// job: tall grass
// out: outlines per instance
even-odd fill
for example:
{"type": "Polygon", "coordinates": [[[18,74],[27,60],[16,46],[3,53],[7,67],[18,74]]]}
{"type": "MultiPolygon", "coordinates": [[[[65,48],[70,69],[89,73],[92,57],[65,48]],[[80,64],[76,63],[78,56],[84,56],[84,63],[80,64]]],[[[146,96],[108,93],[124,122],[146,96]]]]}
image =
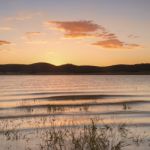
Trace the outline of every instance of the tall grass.
{"type": "Polygon", "coordinates": [[[85,125],[82,127],[74,129],[58,129],[54,126],[46,131],[41,138],[42,139],[40,145],[39,144],[40,150],[121,150],[129,145],[131,141],[129,141],[128,131],[125,124],[121,124],[117,126],[113,126],[105,125],[101,127],[97,125],[96,124],[95,120],[91,119],[91,124],[89,125],[85,125]]]}
{"type": "MultiPolygon", "coordinates": [[[[11,130],[5,130],[3,134],[6,140],[7,144],[8,150],[16,150],[13,145],[19,141],[20,142],[24,143],[24,147],[22,144],[22,149],[19,150],[23,150],[56,150],[123,150],[128,149],[128,146],[135,144],[139,146],[140,144],[144,142],[145,137],[137,134],[137,135],[133,134],[127,127],[126,124],[120,124],[116,125],[112,124],[110,125],[103,123],[102,122],[101,126],[98,124],[100,120],[95,118],[90,120],[90,124],[77,127],[74,124],[74,127],[63,127],[58,128],[56,125],[57,123],[57,119],[56,121],[54,117],[51,122],[51,126],[49,128],[40,130],[36,128],[36,132],[31,132],[30,134],[25,132],[24,133],[14,128],[11,130]],[[32,143],[35,139],[37,140],[36,147],[37,148],[32,148],[32,143]]],[[[45,120],[43,118],[43,124],[45,124],[45,120]]]]}

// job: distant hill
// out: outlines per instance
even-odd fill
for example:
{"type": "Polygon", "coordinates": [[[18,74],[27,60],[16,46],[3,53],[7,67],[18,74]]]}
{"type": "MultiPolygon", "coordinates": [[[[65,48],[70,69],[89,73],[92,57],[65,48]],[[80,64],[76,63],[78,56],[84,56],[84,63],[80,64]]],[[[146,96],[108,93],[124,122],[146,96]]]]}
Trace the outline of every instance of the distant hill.
{"type": "Polygon", "coordinates": [[[116,65],[104,67],[92,66],[79,66],[71,64],[68,64],[57,66],[51,64],[45,63],[35,63],[33,64],[28,65],[22,64],[12,64],[0,65],[0,75],[21,75],[26,74],[28,75],[47,74],[45,75],[49,74],[53,75],[54,74],[59,75],[67,74],[65,75],[78,74],[102,74],[100,75],[107,74],[141,74],[150,75],[150,64],[144,64],[126,65],[116,65]]]}

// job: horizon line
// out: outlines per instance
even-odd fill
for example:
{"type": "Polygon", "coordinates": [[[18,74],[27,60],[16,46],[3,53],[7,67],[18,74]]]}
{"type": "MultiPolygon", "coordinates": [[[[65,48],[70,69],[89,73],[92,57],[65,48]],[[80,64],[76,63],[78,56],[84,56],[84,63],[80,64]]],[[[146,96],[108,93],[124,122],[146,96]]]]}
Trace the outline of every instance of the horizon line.
{"type": "Polygon", "coordinates": [[[102,67],[108,67],[112,66],[125,65],[129,65],[127,66],[132,65],[139,65],[146,64],[150,64],[150,62],[143,62],[139,63],[127,64],[115,64],[103,66],[97,65],[91,65],[87,64],[83,65],[79,65],[71,63],[66,63],[58,65],[53,64],[48,62],[37,62],[33,63],[12,63],[0,64],[1,65],[28,65],[39,64],[43,64],[41,63],[46,64],[52,65],[57,67],[58,66],[68,65],[79,66],[87,66],[102,67]]]}

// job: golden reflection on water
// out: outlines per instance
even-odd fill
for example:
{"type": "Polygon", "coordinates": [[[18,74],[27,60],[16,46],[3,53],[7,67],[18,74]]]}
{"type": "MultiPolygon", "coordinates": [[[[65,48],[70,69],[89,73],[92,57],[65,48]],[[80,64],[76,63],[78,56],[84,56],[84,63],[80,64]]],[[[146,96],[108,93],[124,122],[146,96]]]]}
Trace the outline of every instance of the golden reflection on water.
{"type": "Polygon", "coordinates": [[[135,128],[134,125],[140,126],[144,127],[150,125],[150,102],[149,104],[150,96],[150,76],[81,76],[15,76],[1,77],[0,80],[0,131],[9,130],[23,129],[48,128],[54,125],[57,127],[73,127],[86,125],[91,123],[90,117],[91,118],[95,119],[98,125],[109,124],[119,124],[124,123],[135,128]],[[99,95],[99,98],[92,97],[86,98],[91,95],[99,95]],[[68,98],[64,97],[63,96],[72,96],[70,95],[77,96],[68,98]],[[56,96],[60,98],[61,99],[56,99],[55,95],[56,96]],[[81,95],[86,97],[82,99],[81,95]],[[117,95],[112,97],[109,95],[117,95]],[[54,99],[51,97],[55,97],[54,99]],[[126,96],[131,95],[133,96],[126,96]]]}

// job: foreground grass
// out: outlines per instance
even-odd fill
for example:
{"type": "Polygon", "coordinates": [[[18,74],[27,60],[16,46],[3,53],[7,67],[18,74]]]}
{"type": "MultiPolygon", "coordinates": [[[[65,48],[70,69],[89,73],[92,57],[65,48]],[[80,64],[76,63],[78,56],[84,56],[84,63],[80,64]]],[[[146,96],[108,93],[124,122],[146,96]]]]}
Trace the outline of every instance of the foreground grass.
{"type": "Polygon", "coordinates": [[[103,124],[103,126],[98,126],[97,123],[99,120],[95,119],[91,119],[91,123],[90,124],[75,128],[68,127],[64,128],[57,128],[55,124],[58,121],[54,119],[53,120],[51,124],[51,127],[47,129],[44,129],[42,132],[36,131],[38,133],[33,137],[32,138],[27,134],[23,134],[17,130],[14,129],[10,131],[6,131],[4,132],[4,136],[6,139],[6,141],[10,141],[11,145],[8,144],[8,150],[15,150],[14,146],[15,140],[16,142],[20,141],[24,141],[24,145],[20,150],[52,150],[122,150],[127,149],[129,145],[135,144],[139,145],[143,142],[145,137],[141,137],[140,135],[136,135],[136,136],[128,130],[125,124],[113,125],[112,125],[103,124]],[[37,139],[36,148],[31,146],[33,144],[33,140],[34,140],[37,139]]]}
{"type": "Polygon", "coordinates": [[[109,126],[106,125],[102,127],[97,127],[94,121],[95,120],[91,120],[91,124],[83,127],[76,130],[67,130],[69,129],[61,130],[57,130],[54,126],[51,130],[47,130],[42,138],[42,142],[40,145],[40,149],[43,150],[90,150],[120,150],[127,146],[128,145],[126,142],[127,134],[128,130],[126,129],[124,124],[120,125],[117,127],[113,128],[109,126]]]}

